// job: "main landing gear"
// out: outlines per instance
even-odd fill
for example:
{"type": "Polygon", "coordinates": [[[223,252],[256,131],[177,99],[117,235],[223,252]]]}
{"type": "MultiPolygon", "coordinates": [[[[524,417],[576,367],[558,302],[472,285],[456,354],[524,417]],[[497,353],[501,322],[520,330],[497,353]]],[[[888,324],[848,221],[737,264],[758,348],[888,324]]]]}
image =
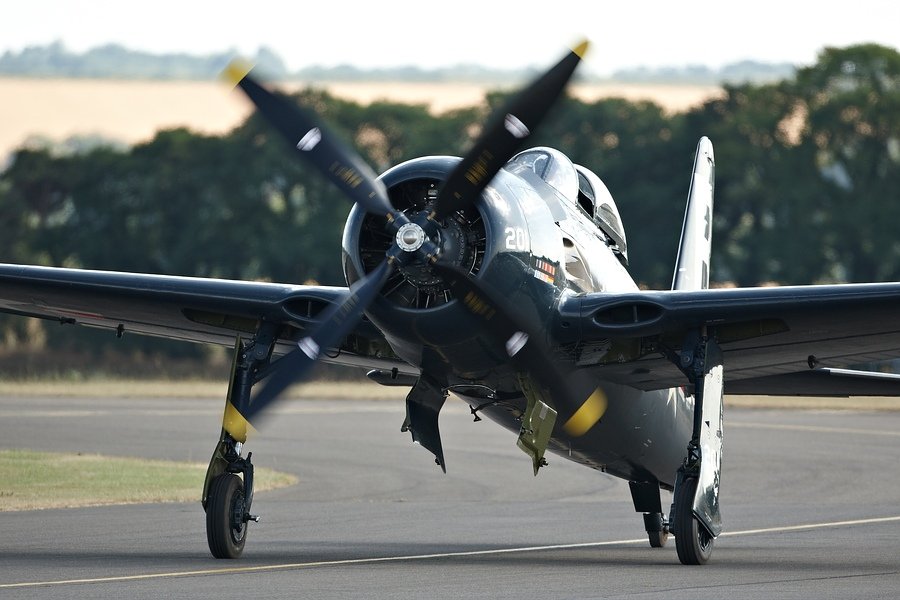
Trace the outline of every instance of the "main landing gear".
{"type": "Polygon", "coordinates": [[[269,364],[277,333],[276,327],[263,322],[253,339],[246,344],[239,338],[236,342],[233,365],[220,438],[212,457],[207,472],[202,495],[202,505],[206,512],[207,539],[210,551],[215,558],[234,559],[240,556],[245,546],[249,521],[259,522],[260,518],[250,513],[253,498],[254,480],[254,467],[251,461],[252,452],[245,459],[241,455],[243,444],[246,440],[248,425],[241,415],[241,409],[249,405],[252,386],[264,376],[265,367],[269,364]]]}
{"type": "Polygon", "coordinates": [[[691,334],[683,346],[679,359],[681,368],[694,386],[694,415],[692,436],[687,449],[687,457],[677,473],[669,526],[675,536],[677,553],[680,561],[687,565],[704,565],[711,556],[715,537],[722,531],[719,501],[719,493],[723,438],[723,404],[724,394],[722,353],[717,344],[702,331],[691,334]]]}

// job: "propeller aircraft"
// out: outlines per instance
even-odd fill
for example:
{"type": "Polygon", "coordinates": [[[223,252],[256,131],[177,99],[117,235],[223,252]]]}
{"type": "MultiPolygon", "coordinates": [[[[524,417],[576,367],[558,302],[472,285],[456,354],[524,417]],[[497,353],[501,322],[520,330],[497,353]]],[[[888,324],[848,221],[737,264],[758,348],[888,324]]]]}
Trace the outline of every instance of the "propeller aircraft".
{"type": "Polygon", "coordinates": [[[714,148],[705,136],[698,142],[671,291],[641,291],[629,274],[627,241],[617,207],[601,178],[555,149],[542,147],[519,150],[564,89],[586,49],[585,41],[532,83],[492,118],[465,157],[428,156],[403,162],[377,177],[363,159],[334,136],[313,112],[264,87],[239,63],[226,72],[299,157],[317,168],[352,203],[341,245],[346,287],[249,282],[7,264],[0,266],[0,311],[85,326],[233,347],[233,363],[222,428],[201,492],[210,551],[216,558],[238,558],[245,548],[253,501],[253,464],[243,448],[254,423],[319,360],[363,368],[375,383],[410,387],[403,426],[447,471],[437,419],[450,391],[468,404],[476,420],[484,416],[512,431],[538,474],[548,452],[628,481],[635,510],[642,515],[650,546],[662,547],[672,533],[681,563],[706,564],[722,527],[719,498],[723,436],[724,381],[732,394],[813,395],[897,395],[896,378],[839,367],[893,356],[900,347],[900,283],[722,289],[708,289],[714,182],[714,148]],[[660,490],[673,491],[673,504],[664,509],[660,490]]]}

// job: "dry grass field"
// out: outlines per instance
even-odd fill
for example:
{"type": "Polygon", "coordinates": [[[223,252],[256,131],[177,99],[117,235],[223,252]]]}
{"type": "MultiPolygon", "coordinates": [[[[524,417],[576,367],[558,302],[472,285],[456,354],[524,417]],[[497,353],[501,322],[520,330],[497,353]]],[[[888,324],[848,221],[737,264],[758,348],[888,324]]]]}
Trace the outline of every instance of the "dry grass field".
{"type": "MultiPolygon", "coordinates": [[[[231,93],[225,84],[210,82],[0,78],[0,160],[31,136],[41,136],[60,141],[74,135],[96,135],[130,144],[149,139],[158,129],[185,126],[200,132],[215,134],[226,132],[242,121],[250,111],[249,104],[236,93],[231,93]]],[[[367,104],[380,99],[427,105],[435,114],[480,103],[489,87],[483,85],[466,83],[350,82],[314,83],[338,96],[367,104]]],[[[632,100],[652,100],[671,112],[684,111],[721,92],[717,86],[615,84],[585,84],[572,87],[572,94],[588,102],[607,97],[622,97],[632,100]]],[[[311,84],[300,82],[285,85],[285,89],[297,89],[311,84]]]]}

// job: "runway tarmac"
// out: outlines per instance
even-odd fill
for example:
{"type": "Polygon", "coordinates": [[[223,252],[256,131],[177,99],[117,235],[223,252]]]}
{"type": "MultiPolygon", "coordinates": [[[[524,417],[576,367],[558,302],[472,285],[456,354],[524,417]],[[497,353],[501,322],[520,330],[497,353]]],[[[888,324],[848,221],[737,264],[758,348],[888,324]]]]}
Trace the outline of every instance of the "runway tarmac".
{"type": "MultiPolygon", "coordinates": [[[[217,562],[207,554],[203,511],[198,503],[104,507],[0,514],[0,598],[495,598],[894,598],[900,586],[900,413],[787,411],[734,409],[727,412],[722,501],[725,528],[708,566],[687,568],[678,563],[672,539],[665,549],[653,550],[647,545],[640,515],[633,512],[626,483],[550,456],[550,466],[533,478],[529,458],[515,447],[515,436],[487,421],[474,424],[464,405],[451,397],[440,419],[449,473],[443,475],[428,453],[399,431],[404,415],[403,402],[294,400],[276,413],[248,445],[256,464],[297,474],[300,485],[258,495],[253,505],[264,521],[252,525],[243,559],[217,562]]],[[[93,453],[206,462],[218,438],[222,401],[186,399],[0,398],[0,448],[93,453]]]]}

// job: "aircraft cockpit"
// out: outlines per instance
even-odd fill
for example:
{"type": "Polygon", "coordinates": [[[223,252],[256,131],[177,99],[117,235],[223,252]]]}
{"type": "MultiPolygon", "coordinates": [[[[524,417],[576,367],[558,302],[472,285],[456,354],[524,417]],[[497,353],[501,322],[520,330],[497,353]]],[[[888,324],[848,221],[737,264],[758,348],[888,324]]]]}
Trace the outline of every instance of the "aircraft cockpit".
{"type": "Polygon", "coordinates": [[[552,187],[567,201],[573,202],[577,196],[579,184],[574,165],[568,157],[558,150],[545,147],[538,147],[521,152],[508,162],[508,168],[517,169],[526,169],[531,171],[552,187]]]}
{"type": "Polygon", "coordinates": [[[610,246],[614,252],[624,264],[628,264],[626,237],[617,206],[608,189],[599,177],[588,169],[580,165],[573,165],[578,175],[578,195],[579,205],[587,211],[590,206],[594,213],[588,212],[594,222],[609,238],[610,246]]]}
{"type": "Polygon", "coordinates": [[[617,207],[608,189],[599,177],[587,168],[575,164],[564,154],[556,149],[545,147],[537,147],[520,152],[508,162],[508,168],[513,171],[528,169],[557,191],[564,200],[580,208],[606,236],[608,244],[623,264],[627,265],[627,246],[625,234],[617,207]]]}

